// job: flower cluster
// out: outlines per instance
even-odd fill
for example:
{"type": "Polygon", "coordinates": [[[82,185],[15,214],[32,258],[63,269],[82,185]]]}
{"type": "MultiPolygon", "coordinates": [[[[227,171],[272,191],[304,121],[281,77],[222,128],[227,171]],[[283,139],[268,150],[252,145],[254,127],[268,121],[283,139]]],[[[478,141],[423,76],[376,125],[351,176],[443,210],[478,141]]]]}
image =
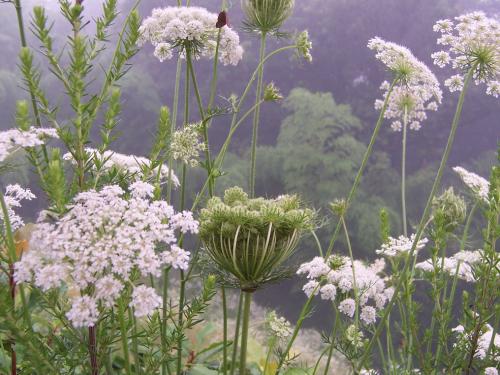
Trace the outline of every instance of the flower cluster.
{"type": "Polygon", "coordinates": [[[205,150],[206,146],[204,142],[200,140],[200,133],[202,129],[202,122],[188,124],[183,128],[174,132],[172,136],[170,147],[170,151],[174,160],[179,160],[193,167],[198,166],[199,153],[205,150]]]}
{"type": "Polygon", "coordinates": [[[243,49],[240,45],[239,37],[237,33],[229,27],[225,26],[219,29],[216,26],[218,15],[200,7],[173,7],[157,8],[153,10],[152,15],[144,20],[139,30],[141,34],[140,43],[143,44],[148,41],[155,47],[154,55],[161,61],[173,58],[173,51],[178,50],[183,57],[187,48],[193,53],[195,58],[204,57],[214,58],[218,36],[218,30],[220,30],[219,51],[219,60],[226,65],[237,65],[243,54],[243,49]]]}
{"type": "MultiPolygon", "coordinates": [[[[394,257],[403,254],[409,253],[415,241],[415,234],[412,234],[409,238],[402,235],[397,238],[389,237],[386,243],[382,244],[381,248],[375,251],[378,255],[382,255],[390,257],[394,257]]],[[[416,246],[415,251],[416,252],[424,248],[429,239],[424,238],[419,240],[416,246]]]]}
{"type": "Polygon", "coordinates": [[[312,61],[311,48],[312,50],[312,43],[310,39],[309,38],[309,34],[307,30],[306,30],[298,34],[296,41],[298,55],[304,58],[307,62],[311,63],[312,61]]]}
{"type": "MultiPolygon", "coordinates": [[[[103,152],[92,148],[85,148],[86,153],[92,156],[94,169],[98,164],[101,171],[109,171],[113,169],[116,169],[121,172],[129,174],[132,180],[150,180],[156,178],[159,172],[160,179],[164,181],[169,179],[176,188],[180,184],[177,176],[165,165],[154,166],[150,160],[144,157],[132,155],[127,155],[108,150],[103,152]]],[[[64,160],[75,162],[72,154],[67,153],[63,157],[64,160]]]]}
{"type": "Polygon", "coordinates": [[[261,198],[249,199],[247,194],[241,188],[233,187],[225,191],[223,200],[217,197],[211,198],[200,214],[200,236],[210,257],[223,270],[234,276],[238,281],[238,286],[245,290],[253,290],[275,277],[279,268],[292,254],[300,238],[302,231],[312,229],[314,214],[310,209],[303,208],[300,199],[294,195],[284,195],[274,199],[267,199],[261,198]]]}
{"type": "MultiPolygon", "coordinates": [[[[483,328],[477,340],[477,347],[473,357],[483,360],[487,359],[487,353],[489,352],[492,360],[496,362],[500,361],[500,334],[494,332],[493,328],[487,323],[483,328]],[[490,343],[492,343],[492,349],[490,350],[490,343]]],[[[466,332],[465,328],[461,325],[459,325],[451,330],[457,334],[458,334],[457,341],[454,345],[455,346],[465,347],[465,350],[469,351],[469,347],[472,340],[471,339],[474,334],[473,332],[466,332]]]]}
{"type": "Polygon", "coordinates": [[[460,251],[450,257],[441,258],[437,259],[435,264],[431,258],[416,264],[416,268],[426,272],[442,271],[453,277],[455,274],[458,278],[468,282],[475,282],[476,280],[474,273],[474,265],[480,262],[483,254],[482,250],[478,250],[474,251],[460,251]]]}
{"type": "MultiPolygon", "coordinates": [[[[133,284],[141,277],[160,276],[162,267],[170,266],[174,268],[188,269],[189,253],[176,246],[176,231],[197,233],[198,225],[190,212],[177,213],[164,201],[151,201],[153,186],[144,182],[137,181],[131,185],[130,197],[118,185],[108,185],[98,192],[94,191],[83,192],[77,195],[70,210],[55,223],[47,222],[38,223],[31,237],[31,250],[15,266],[15,278],[17,282],[26,282],[34,279],[34,284],[44,291],[64,286],[74,295],[71,308],[67,315],[75,327],[92,326],[97,322],[99,308],[113,306],[124,290],[133,284]]],[[[143,286],[134,286],[130,304],[135,310],[136,316],[144,316],[152,313],[158,306],[159,298],[153,288],[143,286]]]]}
{"type": "Polygon", "coordinates": [[[482,177],[459,166],[452,168],[460,177],[466,186],[470,188],[475,195],[481,200],[488,203],[488,196],[490,187],[488,181],[482,177]]]}
{"type": "Polygon", "coordinates": [[[437,79],[427,66],[416,58],[409,49],[391,42],[387,42],[377,37],[369,40],[368,47],[376,51],[376,58],[384,63],[398,81],[391,91],[391,85],[387,82],[383,82],[380,89],[384,92],[383,99],[375,102],[375,109],[381,109],[386,98],[390,94],[384,117],[393,120],[391,126],[394,131],[402,131],[402,122],[406,122],[412,130],[419,130],[422,122],[427,118],[427,111],[436,111],[442,99],[442,92],[437,79]]]}
{"type": "Polygon", "coordinates": [[[434,25],[434,31],[441,33],[436,43],[445,46],[446,50],[436,52],[431,55],[435,64],[441,67],[451,64],[452,68],[458,70],[459,74],[454,75],[445,81],[445,85],[452,91],[461,91],[464,81],[464,76],[471,68],[476,84],[487,83],[487,94],[498,97],[500,93],[500,22],[496,19],[486,17],[483,12],[472,12],[455,18],[456,23],[448,19],[440,20],[434,25]]]}
{"type": "Polygon", "coordinates": [[[266,318],[266,324],[272,334],[278,338],[283,339],[291,335],[292,334],[292,330],[290,322],[283,317],[278,316],[275,311],[271,311],[266,318]]]}
{"type": "Polygon", "coordinates": [[[47,138],[58,138],[57,132],[55,129],[47,128],[33,128],[25,131],[18,129],[11,129],[6,131],[0,132],[0,162],[4,161],[7,157],[20,148],[29,148],[44,145],[47,138]]]}
{"type": "Polygon", "coordinates": [[[386,280],[379,275],[385,267],[385,262],[382,258],[369,265],[357,260],[353,263],[349,257],[331,256],[326,261],[321,257],[315,257],[312,261],[302,264],[296,274],[305,274],[310,281],[302,288],[309,297],[312,293],[319,294],[323,300],[339,301],[338,310],[350,317],[354,316],[356,305],[355,297],[359,299],[360,317],[365,324],[371,324],[375,322],[377,310],[382,309],[393,294],[393,288],[386,285],[386,280]],[[369,301],[373,301],[374,306],[367,305],[369,301]]]}
{"type": "MultiPolygon", "coordinates": [[[[15,207],[21,207],[21,201],[26,200],[31,200],[37,197],[28,189],[24,189],[18,184],[13,185],[8,185],[5,190],[4,199],[7,210],[10,226],[12,231],[16,230],[24,225],[24,221],[14,210],[15,207]]],[[[2,223],[6,220],[3,215],[0,215],[0,220],[2,223]]]]}

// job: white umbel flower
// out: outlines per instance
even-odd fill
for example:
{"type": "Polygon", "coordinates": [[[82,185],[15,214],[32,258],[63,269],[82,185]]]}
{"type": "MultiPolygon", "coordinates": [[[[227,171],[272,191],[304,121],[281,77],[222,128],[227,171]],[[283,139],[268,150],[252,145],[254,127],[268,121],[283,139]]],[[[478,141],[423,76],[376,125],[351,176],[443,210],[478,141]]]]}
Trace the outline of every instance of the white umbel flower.
{"type": "MultiPolygon", "coordinates": [[[[162,181],[166,181],[170,178],[173,186],[177,187],[180,185],[178,177],[167,166],[163,164],[152,169],[148,175],[145,175],[144,172],[151,169],[152,162],[148,159],[144,157],[133,155],[127,155],[108,150],[101,152],[98,150],[91,148],[86,148],[85,150],[88,155],[90,155],[94,169],[97,163],[101,166],[101,171],[106,172],[114,168],[124,173],[129,174],[132,180],[140,180],[144,179],[149,180],[154,180],[158,175],[158,171],[162,181]]],[[[74,158],[70,153],[66,153],[63,157],[64,160],[74,163],[74,158]]]]}
{"type": "Polygon", "coordinates": [[[482,201],[487,202],[488,198],[489,190],[490,186],[488,181],[482,177],[472,172],[467,171],[464,167],[457,166],[452,169],[460,176],[460,177],[466,186],[471,189],[474,194],[482,201]]]}
{"type": "Polygon", "coordinates": [[[437,260],[435,265],[431,259],[416,264],[416,268],[421,270],[424,272],[432,272],[436,271],[448,273],[452,277],[456,275],[458,278],[467,282],[475,282],[476,280],[474,272],[474,265],[480,262],[482,258],[482,250],[470,251],[462,250],[450,257],[441,258],[437,260]]]}
{"type": "MultiPolygon", "coordinates": [[[[414,56],[409,49],[377,37],[369,40],[368,47],[376,51],[376,58],[383,62],[393,74],[395,78],[399,78],[390,95],[384,117],[392,121],[391,128],[395,131],[400,131],[405,120],[411,130],[420,130],[422,120],[427,120],[427,111],[436,111],[442,100],[442,93],[438,80],[428,67],[414,56]]],[[[380,110],[390,90],[390,82],[382,82],[383,99],[375,101],[375,108],[380,110]]]]}
{"type": "Polygon", "coordinates": [[[440,67],[444,67],[450,64],[459,74],[453,76],[444,83],[452,91],[460,91],[463,86],[463,79],[468,70],[474,67],[473,76],[476,84],[485,83],[487,87],[486,93],[498,97],[498,82],[500,78],[500,23],[497,18],[489,18],[482,12],[472,12],[455,18],[455,20],[440,20],[434,26],[434,31],[440,33],[437,43],[446,49],[432,54],[433,62],[440,67]]]}
{"type": "Polygon", "coordinates": [[[4,161],[7,157],[19,149],[24,148],[29,148],[44,145],[48,137],[49,138],[58,138],[57,132],[55,129],[45,128],[37,128],[33,127],[25,131],[18,129],[12,129],[0,132],[0,162],[4,161]]]}
{"type": "MultiPolygon", "coordinates": [[[[397,238],[389,237],[388,242],[382,245],[381,249],[377,249],[375,252],[380,255],[388,256],[389,257],[394,257],[403,254],[407,253],[410,251],[415,240],[415,234],[412,234],[409,238],[402,235],[397,238]]],[[[424,238],[419,240],[416,246],[415,250],[416,252],[424,248],[429,239],[424,238]]]]}
{"type": "Polygon", "coordinates": [[[285,339],[292,334],[292,330],[290,322],[283,317],[278,316],[275,311],[271,311],[266,318],[266,324],[273,335],[281,339],[285,339]]]}
{"type": "MultiPolygon", "coordinates": [[[[14,208],[21,208],[21,201],[26,200],[31,200],[37,197],[28,189],[23,189],[18,183],[13,185],[8,185],[5,190],[4,196],[4,200],[7,210],[10,225],[12,232],[18,229],[24,225],[24,221],[14,210],[14,208]]],[[[0,215],[0,223],[3,227],[5,219],[3,215],[0,215]]]]}
{"type": "Polygon", "coordinates": [[[177,246],[176,230],[185,233],[197,232],[198,224],[189,212],[175,213],[174,209],[164,201],[151,201],[152,186],[143,182],[137,182],[132,185],[129,199],[118,185],[105,186],[100,192],[93,191],[83,192],[77,195],[70,210],[55,223],[42,222],[37,225],[30,242],[31,251],[24,255],[20,261],[15,264],[15,278],[17,282],[28,282],[34,277],[34,284],[43,290],[47,290],[64,286],[77,292],[81,299],[75,300],[68,316],[75,326],[90,326],[95,323],[98,315],[90,305],[84,319],[78,317],[78,311],[85,311],[82,302],[87,300],[104,307],[112,307],[125,289],[132,287],[133,304],[137,317],[148,315],[158,306],[156,297],[142,287],[133,287],[139,277],[159,276],[163,267],[169,267],[186,269],[190,254],[177,246]]]}
{"type": "Polygon", "coordinates": [[[192,167],[196,167],[199,163],[200,152],[204,151],[206,147],[205,143],[201,140],[202,122],[189,124],[183,128],[176,131],[172,134],[172,138],[170,146],[170,151],[174,160],[178,160],[192,167]]]}
{"type": "Polygon", "coordinates": [[[156,292],[153,288],[141,285],[134,288],[132,295],[132,300],[129,305],[134,308],[134,315],[138,317],[143,317],[151,315],[160,305],[161,307],[162,299],[156,292]]]}
{"type": "Polygon", "coordinates": [[[185,56],[186,47],[195,54],[194,58],[206,57],[214,58],[218,35],[220,29],[219,54],[219,60],[225,65],[237,65],[242,57],[243,53],[238,34],[227,25],[219,29],[216,26],[218,15],[200,7],[182,7],[167,7],[154,9],[151,16],[145,19],[140,27],[140,45],[149,42],[155,47],[154,55],[161,61],[172,59],[174,50],[185,56]]]}

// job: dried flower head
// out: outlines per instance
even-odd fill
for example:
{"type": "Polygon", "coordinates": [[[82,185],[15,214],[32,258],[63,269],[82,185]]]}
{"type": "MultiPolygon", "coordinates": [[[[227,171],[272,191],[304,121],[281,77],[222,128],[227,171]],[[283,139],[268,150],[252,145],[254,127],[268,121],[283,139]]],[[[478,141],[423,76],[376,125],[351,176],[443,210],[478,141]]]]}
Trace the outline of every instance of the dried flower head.
{"type": "Polygon", "coordinates": [[[296,195],[284,195],[274,199],[266,199],[262,198],[250,199],[241,188],[235,187],[226,190],[223,200],[217,197],[211,198],[208,202],[206,208],[202,209],[200,217],[200,236],[209,255],[218,266],[236,278],[239,287],[243,290],[250,291],[254,290],[265,283],[276,278],[280,272],[280,267],[293,253],[303,231],[312,228],[314,215],[312,211],[302,207],[302,203],[296,195]]]}
{"type": "Polygon", "coordinates": [[[303,58],[308,62],[311,63],[312,61],[311,48],[312,50],[312,43],[310,39],[309,38],[309,34],[307,30],[302,31],[304,32],[299,33],[296,39],[297,51],[298,55],[303,58]]]}
{"type": "MultiPolygon", "coordinates": [[[[85,151],[91,158],[92,164],[92,168],[105,172],[116,170],[127,175],[132,181],[141,180],[145,180],[150,181],[156,178],[159,174],[161,181],[166,181],[170,178],[171,182],[175,187],[179,186],[179,181],[174,172],[169,170],[168,166],[164,165],[155,165],[148,159],[144,157],[133,155],[126,155],[109,150],[102,152],[92,148],[86,148],[85,151]]],[[[72,154],[66,153],[63,157],[63,159],[74,163],[74,158],[72,154]]]]}
{"type": "Polygon", "coordinates": [[[134,286],[140,277],[159,276],[162,268],[167,266],[183,269],[188,267],[189,253],[177,247],[176,229],[183,233],[197,233],[198,225],[190,212],[177,213],[164,201],[151,201],[154,186],[138,181],[131,185],[130,197],[117,185],[108,185],[100,191],[82,192],[75,197],[73,207],[56,222],[39,222],[31,236],[31,251],[26,254],[15,265],[15,278],[17,282],[26,282],[34,279],[34,284],[44,291],[65,286],[68,291],[77,291],[73,294],[70,311],[66,314],[75,327],[94,326],[102,309],[113,306],[128,288],[133,287],[131,304],[137,316],[150,315],[158,306],[159,297],[152,288],[144,286],[134,286]]]}
{"type": "Polygon", "coordinates": [[[485,83],[487,87],[487,94],[497,97],[500,93],[499,89],[500,73],[500,22],[495,18],[489,18],[482,12],[473,12],[456,17],[453,21],[447,19],[438,21],[434,26],[434,31],[440,33],[437,43],[445,47],[445,50],[436,52],[431,55],[436,65],[443,67],[449,64],[460,73],[453,76],[444,83],[452,91],[462,90],[463,85],[463,79],[469,70],[473,69],[473,77],[476,84],[485,83]]]}
{"type": "Polygon", "coordinates": [[[458,225],[462,224],[465,219],[467,210],[466,204],[463,198],[455,194],[452,187],[445,191],[442,195],[434,198],[432,203],[433,207],[433,213],[434,221],[438,223],[451,233],[458,225]]]}
{"type": "Polygon", "coordinates": [[[183,57],[187,49],[197,58],[203,57],[214,58],[218,36],[220,29],[219,52],[219,60],[225,65],[237,65],[243,54],[243,49],[240,45],[238,34],[227,25],[219,28],[216,27],[218,15],[200,7],[182,7],[173,7],[157,8],[153,10],[152,15],[144,20],[139,30],[141,35],[139,42],[143,44],[149,41],[155,48],[154,55],[161,61],[171,59],[175,50],[183,57]]]}
{"type": "Polygon", "coordinates": [[[263,34],[279,34],[279,29],[292,13],[294,5],[294,0],[242,0],[242,8],[245,14],[244,27],[248,32],[255,32],[263,34]]]}
{"type": "Polygon", "coordinates": [[[283,97],[280,92],[279,90],[280,89],[275,86],[274,82],[270,82],[265,88],[264,93],[264,100],[267,101],[278,101],[283,99],[283,97]]]}
{"type": "Polygon", "coordinates": [[[206,144],[201,140],[202,122],[187,124],[186,126],[181,129],[176,131],[172,134],[172,140],[170,146],[170,151],[174,160],[178,160],[193,167],[197,166],[199,164],[199,160],[200,153],[206,149],[206,144]]]}

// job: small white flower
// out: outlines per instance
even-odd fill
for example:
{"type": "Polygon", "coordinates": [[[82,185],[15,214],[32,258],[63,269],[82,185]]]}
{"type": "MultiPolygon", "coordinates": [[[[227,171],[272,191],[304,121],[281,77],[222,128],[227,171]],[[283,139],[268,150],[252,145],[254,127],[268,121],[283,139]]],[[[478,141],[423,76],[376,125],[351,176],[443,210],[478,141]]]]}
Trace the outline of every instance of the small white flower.
{"type": "Polygon", "coordinates": [[[487,367],[486,369],[485,367],[485,371],[484,374],[487,375],[498,375],[498,370],[496,368],[492,367],[487,367]]]}
{"type": "Polygon", "coordinates": [[[369,325],[375,323],[376,319],[376,310],[374,307],[370,306],[365,306],[361,309],[360,318],[365,324],[369,325]]]}
{"type": "Polygon", "coordinates": [[[156,292],[153,288],[141,285],[134,288],[132,295],[132,300],[129,305],[134,308],[134,315],[137,317],[143,317],[151,315],[160,305],[161,307],[162,300],[160,296],[156,292]]]}
{"type": "Polygon", "coordinates": [[[310,298],[314,291],[314,295],[316,295],[319,293],[319,289],[317,288],[319,285],[318,281],[312,280],[310,281],[304,285],[302,289],[307,296],[310,298]]]}
{"type": "Polygon", "coordinates": [[[488,181],[482,177],[459,166],[452,168],[460,177],[466,186],[470,188],[475,195],[484,202],[488,202],[488,198],[489,190],[490,186],[488,181]]]}
{"type": "Polygon", "coordinates": [[[4,161],[8,157],[19,149],[22,148],[30,148],[40,146],[46,143],[46,138],[58,138],[57,132],[55,129],[45,128],[35,128],[33,127],[25,131],[17,129],[12,129],[0,132],[0,162],[4,161]]]}
{"type": "Polygon", "coordinates": [[[339,311],[351,318],[354,316],[355,308],[355,300],[351,298],[348,298],[340,302],[339,307],[339,311]]]}
{"type": "MultiPolygon", "coordinates": [[[[24,225],[24,221],[14,210],[14,208],[21,208],[21,200],[31,200],[37,197],[28,189],[23,189],[18,183],[13,185],[8,185],[5,189],[4,200],[7,210],[8,217],[10,225],[12,231],[15,231],[24,225]]],[[[3,228],[5,219],[3,214],[0,214],[0,224],[3,228]]]]}
{"type": "Polygon", "coordinates": [[[279,317],[274,310],[268,314],[266,318],[266,322],[271,332],[277,337],[281,339],[286,338],[292,334],[292,330],[291,325],[284,317],[279,317]]]}
{"type": "MultiPolygon", "coordinates": [[[[390,257],[394,257],[399,255],[408,253],[411,249],[413,244],[415,241],[415,234],[412,234],[409,238],[402,235],[397,238],[389,237],[388,242],[383,244],[380,249],[376,250],[375,252],[380,255],[384,255],[390,257]]],[[[416,252],[424,248],[429,239],[424,238],[419,240],[416,246],[415,251],[416,252]]]]}
{"type": "Polygon", "coordinates": [[[444,85],[449,88],[450,92],[461,91],[463,88],[464,83],[463,76],[456,74],[458,75],[454,75],[449,78],[445,80],[444,85]]]}
{"type": "Polygon", "coordinates": [[[66,316],[72,323],[74,327],[79,328],[93,327],[98,319],[99,313],[97,307],[96,301],[88,296],[82,296],[76,298],[72,301],[72,305],[71,309],[67,312],[66,316]]]}
{"type": "Polygon", "coordinates": [[[326,284],[320,288],[321,298],[321,299],[335,301],[336,295],[337,295],[337,291],[335,286],[331,284],[326,284]]]}

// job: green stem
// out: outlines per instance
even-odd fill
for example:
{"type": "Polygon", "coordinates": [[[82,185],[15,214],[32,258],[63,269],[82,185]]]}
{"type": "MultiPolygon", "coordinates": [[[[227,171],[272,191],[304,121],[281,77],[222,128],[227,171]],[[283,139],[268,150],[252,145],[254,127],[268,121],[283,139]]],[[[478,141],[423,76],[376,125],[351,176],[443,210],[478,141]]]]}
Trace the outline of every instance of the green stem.
{"type": "MultiPolygon", "coordinates": [[[[255,109],[253,123],[252,139],[251,148],[251,162],[250,177],[249,186],[250,196],[252,199],[255,195],[256,162],[256,151],[258,140],[258,132],[260,113],[260,106],[255,109]]],[[[261,35],[261,40],[259,58],[259,63],[258,78],[256,92],[256,98],[255,102],[257,103],[261,100],[262,94],[263,78],[264,68],[263,64],[261,64],[264,59],[266,46],[266,37],[267,35],[264,31],[261,35]]]]}
{"type": "Polygon", "coordinates": [[[221,286],[222,303],[223,317],[223,374],[226,375],[227,373],[227,341],[228,337],[227,316],[227,300],[226,296],[225,287],[221,286]]]}
{"type": "MultiPolygon", "coordinates": [[[[385,99],[376,124],[369,143],[364,155],[361,165],[356,176],[352,187],[346,200],[346,210],[348,210],[350,204],[354,196],[358,186],[360,182],[365,169],[369,158],[372,152],[373,147],[383,121],[384,117],[388,104],[391,95],[394,87],[398,81],[398,79],[394,79],[390,86],[385,99]]],[[[326,253],[326,257],[330,256],[334,246],[337,237],[341,227],[341,220],[339,219],[335,230],[330,241],[329,246],[326,253]]]]}
{"type": "Polygon", "coordinates": [[[406,238],[408,235],[407,221],[406,208],[406,156],[407,138],[408,116],[408,109],[405,105],[404,113],[403,126],[402,149],[401,175],[401,197],[402,213],[403,233],[406,238]]]}
{"type": "Polygon", "coordinates": [[[240,290],[239,302],[238,305],[238,309],[236,319],[236,324],[233,343],[232,348],[232,353],[231,364],[230,375],[234,375],[235,370],[236,366],[236,358],[238,350],[238,346],[239,336],[241,318],[243,303],[243,294],[240,290]]]}
{"type": "Polygon", "coordinates": [[[130,364],[128,341],[127,328],[125,320],[125,308],[121,300],[118,305],[118,315],[120,327],[122,346],[123,353],[124,359],[125,371],[127,375],[132,375],[130,364]]]}
{"type": "MultiPolygon", "coordinates": [[[[183,324],[184,296],[185,298],[185,278],[184,271],[180,270],[180,281],[181,281],[179,297],[178,315],[178,319],[177,323],[180,330],[183,324]]],[[[183,339],[181,335],[177,341],[177,370],[176,374],[181,375],[182,365],[182,355],[183,339]]]]}
{"type": "Polygon", "coordinates": [[[246,375],[246,360],[247,352],[248,336],[250,317],[250,311],[252,296],[252,292],[243,292],[244,299],[244,303],[242,321],[242,334],[240,356],[239,371],[239,375],[246,375]]]}
{"type": "Polygon", "coordinates": [[[138,338],[137,325],[137,320],[131,309],[128,310],[129,320],[132,324],[132,341],[134,360],[137,375],[141,375],[142,373],[142,368],[140,362],[140,358],[138,341],[137,336],[138,338]]]}
{"type": "MultiPolygon", "coordinates": [[[[182,72],[182,61],[180,57],[179,57],[177,62],[175,83],[174,90],[174,95],[172,109],[171,130],[170,134],[172,134],[176,129],[178,111],[179,97],[180,83],[182,72]]],[[[171,204],[172,185],[171,181],[172,181],[171,177],[173,166],[173,159],[171,154],[169,151],[168,164],[169,172],[167,190],[167,202],[171,204]]]]}
{"type": "Polygon", "coordinates": [[[335,315],[335,319],[331,337],[332,342],[331,342],[328,353],[327,361],[325,366],[324,375],[328,375],[328,373],[332,357],[335,343],[336,333],[339,321],[339,312],[335,309],[334,308],[335,315]]]}
{"type": "MultiPolygon", "coordinates": [[[[163,270],[163,282],[162,289],[163,287],[162,296],[162,307],[161,330],[161,337],[162,355],[165,356],[167,349],[167,328],[168,306],[168,284],[169,279],[168,279],[170,268],[168,267],[163,270]]],[[[167,361],[162,361],[161,368],[161,374],[163,375],[170,374],[170,369],[167,361]]]]}
{"type": "Polygon", "coordinates": [[[347,228],[343,214],[340,218],[345,236],[351,262],[351,266],[353,278],[353,289],[355,300],[355,323],[356,331],[358,331],[359,323],[359,297],[358,288],[356,280],[355,266],[351,243],[350,240],[347,228]]]}
{"type": "Polygon", "coordinates": [[[262,374],[265,375],[267,374],[267,370],[271,356],[275,346],[276,342],[276,336],[273,335],[270,339],[269,341],[268,348],[262,374]]]}
{"type": "Polygon", "coordinates": [[[476,210],[478,206],[478,201],[476,201],[472,207],[467,218],[464,228],[463,234],[460,243],[460,250],[464,250],[465,249],[465,245],[468,239],[468,233],[476,210]]]}
{"type": "MultiPolygon", "coordinates": [[[[464,81],[464,85],[458,101],[456,110],[445,150],[435,179],[430,193],[411,249],[405,263],[401,278],[396,285],[393,296],[386,307],[384,314],[378,326],[374,335],[368,344],[359,364],[358,370],[360,370],[370,355],[371,349],[381,331],[399,293],[405,281],[405,276],[408,276],[409,267],[412,262],[416,246],[422,235],[426,224],[430,216],[432,201],[440,185],[443,174],[453,145],[461,114],[466,92],[474,71],[477,68],[475,63],[468,72],[464,81]]],[[[413,276],[414,267],[412,267],[411,273],[413,276]]]]}

